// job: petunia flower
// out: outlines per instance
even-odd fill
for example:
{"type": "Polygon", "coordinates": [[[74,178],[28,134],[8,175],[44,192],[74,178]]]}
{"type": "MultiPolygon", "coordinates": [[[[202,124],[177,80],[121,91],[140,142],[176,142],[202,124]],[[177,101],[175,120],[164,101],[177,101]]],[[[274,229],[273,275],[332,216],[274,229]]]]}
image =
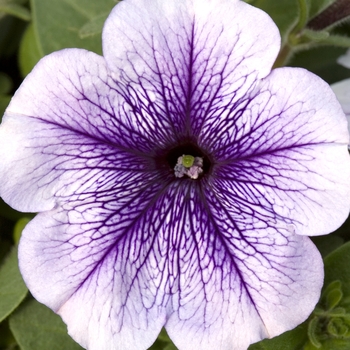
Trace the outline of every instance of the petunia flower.
{"type": "Polygon", "coordinates": [[[306,319],[318,301],[323,281],[323,266],[320,254],[308,236],[327,234],[340,226],[350,210],[350,168],[346,119],[331,89],[318,77],[302,69],[292,68],[271,69],[280,47],[279,30],[265,13],[238,0],[125,0],[115,7],[105,23],[102,37],[104,57],[79,49],[68,49],[51,54],[41,60],[16,93],[5,114],[0,131],[0,195],[16,210],[39,213],[25,228],[19,245],[19,264],[25,281],[34,297],[62,316],[70,335],[79,343],[90,350],[147,349],[155,340],[163,326],[179,350],[240,350],[265,337],[272,337],[293,328],[306,319]]]}

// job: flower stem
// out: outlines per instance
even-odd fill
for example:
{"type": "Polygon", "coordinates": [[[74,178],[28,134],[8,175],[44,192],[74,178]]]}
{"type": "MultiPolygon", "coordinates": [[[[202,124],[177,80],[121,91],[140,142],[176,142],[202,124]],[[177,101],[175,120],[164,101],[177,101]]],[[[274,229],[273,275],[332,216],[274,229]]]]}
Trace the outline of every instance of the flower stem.
{"type": "Polygon", "coordinates": [[[281,49],[272,68],[276,68],[285,66],[289,60],[292,54],[292,49],[291,47],[287,42],[281,49]]]}
{"type": "Polygon", "coordinates": [[[292,34],[297,34],[304,29],[307,23],[309,16],[309,9],[306,0],[298,0],[299,10],[299,17],[298,22],[291,33],[292,34]]]}
{"type": "Polygon", "coordinates": [[[298,39],[302,30],[304,29],[307,23],[309,14],[309,9],[306,0],[298,0],[299,10],[299,16],[298,21],[293,29],[289,34],[286,44],[282,47],[278,56],[273,66],[273,68],[281,67],[286,65],[292,55],[294,45],[295,47],[298,43],[298,39]]]}

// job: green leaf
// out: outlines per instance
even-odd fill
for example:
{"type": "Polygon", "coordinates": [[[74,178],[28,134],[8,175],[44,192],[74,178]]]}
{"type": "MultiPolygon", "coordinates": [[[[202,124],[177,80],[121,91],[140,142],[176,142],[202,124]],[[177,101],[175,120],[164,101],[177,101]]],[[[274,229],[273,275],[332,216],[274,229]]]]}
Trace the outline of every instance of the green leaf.
{"type": "Polygon", "coordinates": [[[27,1],[29,0],[0,0],[0,6],[3,6],[7,4],[14,4],[23,5],[29,2],[27,1]]]}
{"type": "Polygon", "coordinates": [[[323,39],[321,43],[325,45],[331,45],[341,47],[350,48],[350,37],[346,36],[338,35],[331,35],[326,38],[323,39]]]}
{"type": "Polygon", "coordinates": [[[20,41],[24,30],[27,23],[15,17],[11,16],[0,17],[0,58],[13,56],[18,48],[18,44],[20,41]]]}
{"type": "Polygon", "coordinates": [[[287,38],[290,32],[294,27],[298,21],[299,16],[298,7],[298,0],[256,0],[252,2],[252,5],[261,9],[269,14],[272,18],[278,27],[280,31],[282,39],[282,46],[287,42],[287,38]]]}
{"type": "Polygon", "coordinates": [[[334,289],[327,294],[326,301],[326,305],[328,310],[332,309],[339,304],[343,296],[343,295],[342,291],[338,289],[334,289]]]}
{"type": "Polygon", "coordinates": [[[174,344],[170,343],[165,347],[164,348],[163,350],[178,350],[176,346],[174,344]]]}
{"type": "Polygon", "coordinates": [[[12,250],[0,267],[0,322],[13,312],[23,300],[27,293],[27,289],[24,283],[18,268],[17,249],[13,248],[12,250]]]}
{"type": "Polygon", "coordinates": [[[308,336],[310,341],[314,347],[318,349],[322,347],[322,345],[320,341],[318,340],[317,335],[317,329],[319,325],[319,321],[318,317],[313,317],[308,324],[308,336]]]}
{"type": "MultiPolygon", "coordinates": [[[[323,341],[320,350],[349,350],[350,348],[350,343],[348,339],[338,339],[334,338],[332,339],[327,339],[323,341]]],[[[305,350],[317,350],[317,348],[308,347],[307,349],[305,346],[305,350]]]]}
{"type": "Polygon", "coordinates": [[[78,350],[82,349],[78,344],[74,342],[67,333],[66,326],[58,315],[57,315],[45,306],[32,299],[30,299],[24,303],[17,309],[15,313],[10,316],[10,328],[22,350],[78,350]]]}
{"type": "Polygon", "coordinates": [[[324,257],[331,253],[331,252],[339,247],[344,243],[344,239],[336,235],[332,234],[328,235],[314,237],[310,237],[319,250],[322,256],[323,257],[324,257]]]}
{"type": "Polygon", "coordinates": [[[13,84],[11,78],[6,74],[2,72],[0,72],[0,94],[6,94],[10,92],[13,86],[13,84]]]}
{"type": "Polygon", "coordinates": [[[309,13],[309,17],[312,18],[319,14],[320,13],[336,1],[337,0],[311,0],[309,13]]]}
{"type": "Polygon", "coordinates": [[[316,74],[325,80],[330,84],[350,77],[350,69],[347,69],[336,63],[337,58],[346,52],[346,49],[339,48],[333,47],[321,47],[310,50],[298,53],[294,56],[289,64],[290,66],[303,67],[316,74]]]}
{"type": "MultiPolygon", "coordinates": [[[[17,211],[13,209],[8,205],[0,198],[0,209],[1,217],[3,217],[7,219],[12,221],[16,221],[22,217],[23,217],[23,213],[17,211]]],[[[1,103],[1,98],[0,101],[1,103]]]]}
{"type": "Polygon", "coordinates": [[[340,318],[334,318],[332,319],[331,319],[327,326],[327,330],[329,333],[330,334],[336,337],[347,337],[347,335],[349,332],[349,328],[344,321],[340,318]]]}
{"type": "Polygon", "coordinates": [[[29,10],[25,7],[19,5],[15,3],[8,3],[2,4],[2,2],[0,2],[0,12],[17,17],[23,20],[28,21],[31,19],[31,15],[29,10]]]}
{"type": "Polygon", "coordinates": [[[165,329],[166,328],[162,328],[162,329],[159,335],[158,334],[158,339],[166,342],[171,342],[171,341],[165,329]]]}
{"type": "Polygon", "coordinates": [[[112,0],[88,1],[90,0],[31,0],[33,22],[40,49],[39,51],[45,55],[58,50],[71,47],[82,48],[102,54],[102,43],[100,35],[94,35],[84,36],[89,32],[96,31],[100,20],[107,13],[109,13],[116,4],[116,1],[112,0]],[[81,36],[81,30],[83,33],[83,39],[81,36]]]}
{"type": "MultiPolygon", "coordinates": [[[[325,269],[325,278],[324,285],[327,286],[332,282],[338,280],[341,282],[342,288],[343,293],[345,297],[350,296],[350,242],[347,242],[339,248],[331,253],[324,259],[325,269]]],[[[350,310],[347,311],[350,313],[350,310]]]]}
{"type": "Polygon", "coordinates": [[[30,72],[36,64],[44,55],[40,48],[39,43],[35,34],[34,27],[31,23],[27,28],[25,32],[20,45],[19,54],[19,65],[22,76],[24,77],[30,73],[30,72]]]}
{"type": "Polygon", "coordinates": [[[23,230],[27,224],[31,221],[32,217],[23,217],[17,221],[14,228],[13,237],[16,244],[18,244],[20,238],[23,230]]]}
{"type": "Polygon", "coordinates": [[[251,345],[248,349],[251,350],[298,350],[303,349],[303,345],[307,342],[307,323],[305,322],[292,330],[284,333],[281,335],[271,339],[265,339],[257,343],[251,345]]]}
{"type": "Polygon", "coordinates": [[[8,320],[6,320],[0,323],[0,349],[3,350],[18,350],[18,348],[15,340],[9,328],[8,320]]]}
{"type": "Polygon", "coordinates": [[[174,344],[173,344],[166,331],[163,327],[157,339],[153,345],[148,349],[151,350],[177,350],[177,349],[174,344]]]}
{"type": "Polygon", "coordinates": [[[324,286],[324,290],[322,292],[322,298],[334,290],[341,290],[342,286],[342,285],[341,281],[337,280],[333,281],[329,284],[326,286],[324,286]]]}
{"type": "Polygon", "coordinates": [[[12,245],[12,242],[10,242],[6,239],[2,239],[1,234],[0,237],[0,264],[2,264],[6,257],[7,257],[8,253],[11,249],[12,245]]]}
{"type": "MultiPolygon", "coordinates": [[[[324,286],[326,286],[325,291],[322,295],[328,295],[333,291],[338,290],[341,282],[341,289],[345,299],[340,300],[341,312],[337,312],[337,316],[341,319],[330,320],[328,332],[339,337],[329,337],[322,341],[322,350],[345,350],[350,348],[350,337],[349,339],[350,331],[347,322],[349,322],[350,304],[342,302],[343,300],[349,298],[350,294],[350,242],[347,242],[327,256],[324,260],[325,270],[325,277],[324,286]],[[346,308],[345,315],[343,308],[346,308]]],[[[336,312],[338,308],[336,308],[332,311],[336,312]]]]}
{"type": "Polygon", "coordinates": [[[97,35],[102,33],[103,26],[105,21],[109,14],[109,12],[100,15],[93,18],[80,28],[79,32],[79,36],[81,39],[88,38],[86,37],[97,35]]]}
{"type": "Polygon", "coordinates": [[[2,119],[2,117],[7,107],[10,102],[11,98],[11,96],[4,95],[0,95],[0,123],[2,119]]]}
{"type": "Polygon", "coordinates": [[[300,37],[300,43],[307,42],[321,43],[328,39],[330,35],[330,33],[326,31],[317,31],[306,29],[304,29],[300,37]]]}

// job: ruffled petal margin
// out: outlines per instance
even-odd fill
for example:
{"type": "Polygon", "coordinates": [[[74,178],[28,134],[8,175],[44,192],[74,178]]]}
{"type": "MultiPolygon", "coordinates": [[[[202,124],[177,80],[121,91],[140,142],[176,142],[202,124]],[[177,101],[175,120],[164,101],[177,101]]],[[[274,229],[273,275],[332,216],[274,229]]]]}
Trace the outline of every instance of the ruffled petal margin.
{"type": "Polygon", "coordinates": [[[309,239],[298,235],[327,233],[339,225],[349,208],[349,161],[345,145],[348,141],[343,114],[334,98],[320,81],[300,70],[280,69],[268,75],[279,48],[279,31],[266,14],[237,0],[187,1],[125,0],[115,8],[106,23],[103,35],[105,59],[83,50],[64,50],[44,58],[24,82],[8,108],[0,132],[3,147],[0,151],[0,194],[17,210],[41,212],[24,230],[19,249],[20,268],[32,294],[62,316],[72,337],[89,350],[146,349],[152,344],[163,325],[179,349],[213,349],[242,350],[262,338],[274,336],[294,327],[307,318],[318,300],[323,280],[322,258],[309,239]],[[190,136],[198,140],[199,144],[216,159],[211,176],[200,181],[171,181],[154,167],[154,150],[167,147],[190,136]],[[322,96],[315,96],[308,85],[318,89],[322,96]]]}
{"type": "Polygon", "coordinates": [[[337,229],[349,215],[350,207],[350,160],[347,147],[349,140],[346,119],[340,105],[328,84],[313,74],[302,69],[294,68],[283,68],[274,70],[256,86],[256,90],[231,112],[227,111],[225,118],[209,119],[201,135],[201,146],[211,149],[217,162],[214,177],[222,183],[223,196],[234,206],[236,201],[250,203],[253,209],[258,211],[263,210],[268,217],[275,217],[291,225],[295,233],[309,236],[327,234],[337,229]]]}
{"type": "Polygon", "coordinates": [[[176,182],[166,188],[159,188],[159,181],[150,182],[146,189],[140,190],[136,206],[130,199],[124,202],[98,197],[94,202],[94,211],[90,202],[78,198],[53,211],[39,214],[24,230],[19,249],[20,267],[25,280],[34,296],[61,315],[74,339],[91,350],[104,349],[148,349],[164,324],[175,345],[182,349],[246,349],[248,345],[265,337],[272,337],[292,328],[307,318],[318,300],[323,280],[323,266],[321,256],[309,238],[291,234],[288,226],[276,221],[266,225],[243,210],[229,213],[215,192],[211,192],[192,182],[176,182]],[[240,227],[243,220],[250,229],[240,227]]]}
{"type": "Polygon", "coordinates": [[[152,172],[151,150],[159,146],[157,141],[162,137],[155,131],[146,135],[145,131],[146,121],[133,122],[121,117],[126,113],[124,109],[126,103],[118,93],[116,83],[111,79],[103,57],[84,50],[74,49],[67,49],[52,54],[42,59],[23,83],[16,93],[7,109],[0,130],[1,146],[0,153],[0,193],[3,199],[15,209],[26,212],[39,212],[52,209],[61,201],[69,201],[71,195],[90,193],[100,188],[106,190],[114,185],[119,171],[126,170],[141,172],[152,172]],[[106,180],[102,184],[99,180],[103,172],[106,180]]]}
{"type": "Polygon", "coordinates": [[[121,93],[125,99],[133,99],[136,94],[138,102],[137,108],[145,120],[154,121],[161,129],[167,129],[180,139],[190,135],[198,136],[211,108],[222,108],[223,97],[233,103],[250,91],[258,80],[268,75],[280,48],[280,37],[278,29],[269,16],[260,10],[237,0],[211,0],[207,1],[193,0],[166,1],[160,0],[127,0],[117,5],[107,19],[103,32],[103,51],[108,66],[113,73],[114,78],[124,89],[121,93]]]}

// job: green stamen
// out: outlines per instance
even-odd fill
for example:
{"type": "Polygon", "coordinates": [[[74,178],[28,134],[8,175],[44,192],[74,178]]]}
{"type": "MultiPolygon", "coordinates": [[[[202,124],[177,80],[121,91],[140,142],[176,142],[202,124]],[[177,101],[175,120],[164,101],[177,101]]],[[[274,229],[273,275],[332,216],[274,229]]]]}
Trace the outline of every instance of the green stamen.
{"type": "Polygon", "coordinates": [[[190,168],[194,163],[195,157],[194,157],[190,155],[183,155],[182,158],[182,162],[183,166],[187,167],[185,168],[190,168]]]}

